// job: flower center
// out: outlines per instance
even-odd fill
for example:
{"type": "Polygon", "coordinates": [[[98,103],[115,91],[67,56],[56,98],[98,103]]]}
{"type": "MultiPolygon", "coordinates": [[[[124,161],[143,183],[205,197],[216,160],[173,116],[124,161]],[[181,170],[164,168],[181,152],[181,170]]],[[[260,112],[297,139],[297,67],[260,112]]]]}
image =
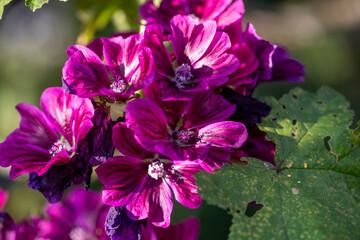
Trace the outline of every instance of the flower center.
{"type": "Polygon", "coordinates": [[[117,93],[123,93],[126,89],[127,85],[124,80],[120,77],[116,77],[113,82],[110,86],[110,89],[117,93]]]}
{"type": "Polygon", "coordinates": [[[73,240],[96,240],[97,238],[92,234],[88,231],[81,227],[74,227],[69,234],[70,239],[73,240]]]}
{"type": "Polygon", "coordinates": [[[156,180],[164,175],[165,171],[164,170],[164,165],[160,161],[156,161],[149,164],[148,168],[148,172],[149,176],[155,179],[156,180]]]}
{"type": "Polygon", "coordinates": [[[191,132],[188,130],[180,130],[182,131],[176,132],[176,137],[179,138],[177,139],[183,143],[188,143],[191,137],[191,132]]]}
{"type": "Polygon", "coordinates": [[[186,87],[186,85],[190,83],[190,81],[193,77],[193,75],[191,73],[191,67],[187,64],[182,64],[182,65],[177,67],[175,71],[175,81],[178,88],[182,88],[186,87]]]}
{"type": "Polygon", "coordinates": [[[60,139],[56,141],[49,150],[49,152],[52,156],[53,157],[57,154],[63,149],[67,147],[66,146],[64,142],[63,143],[60,139]]]}
{"type": "Polygon", "coordinates": [[[62,137],[56,141],[49,150],[48,150],[51,156],[53,157],[57,154],[64,149],[68,152],[69,152],[73,149],[72,148],[68,142],[62,137]]]}

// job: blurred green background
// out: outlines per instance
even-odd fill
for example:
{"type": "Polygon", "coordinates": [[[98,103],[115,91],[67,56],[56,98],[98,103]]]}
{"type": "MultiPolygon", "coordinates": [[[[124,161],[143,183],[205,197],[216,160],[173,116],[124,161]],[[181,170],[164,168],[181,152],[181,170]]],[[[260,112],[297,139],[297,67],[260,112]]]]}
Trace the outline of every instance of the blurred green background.
{"type": "MultiPolygon", "coordinates": [[[[67,58],[65,53],[68,46],[78,43],[85,44],[95,36],[110,37],[113,32],[122,31],[137,30],[138,25],[137,6],[142,1],[102,0],[70,0],[66,3],[52,0],[34,13],[25,5],[23,0],[15,0],[5,7],[3,18],[0,23],[0,142],[4,141],[7,135],[18,127],[20,118],[15,108],[16,103],[25,102],[39,106],[39,99],[43,90],[48,87],[61,85],[61,70],[67,58]]],[[[337,90],[348,98],[356,114],[355,121],[359,121],[360,107],[360,40],[360,0],[354,0],[249,0],[244,0],[246,8],[244,23],[252,22],[262,38],[287,47],[293,57],[299,60],[305,65],[307,73],[304,84],[294,84],[281,82],[273,83],[265,83],[259,86],[255,92],[255,96],[271,95],[278,97],[297,85],[313,92],[322,85],[327,85],[337,90]]],[[[8,180],[8,169],[0,169],[0,186],[11,193],[6,209],[16,220],[21,220],[31,214],[41,214],[41,208],[45,201],[41,194],[27,188],[27,176],[23,176],[13,181],[8,180]]],[[[201,222],[201,230],[200,239],[226,239],[232,218],[223,210],[205,203],[199,209],[191,210],[176,204],[172,218],[172,222],[178,222],[191,215],[197,215],[201,222]]],[[[101,190],[101,185],[95,182],[91,188],[101,190]]]]}

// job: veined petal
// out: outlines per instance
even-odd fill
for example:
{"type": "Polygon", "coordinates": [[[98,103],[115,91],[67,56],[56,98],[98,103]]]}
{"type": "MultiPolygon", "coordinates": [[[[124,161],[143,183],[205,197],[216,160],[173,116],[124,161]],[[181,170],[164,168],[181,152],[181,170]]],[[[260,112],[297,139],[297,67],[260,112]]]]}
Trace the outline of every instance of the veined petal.
{"type": "Polygon", "coordinates": [[[202,170],[199,164],[193,162],[185,161],[176,161],[173,165],[171,170],[168,171],[166,181],[169,185],[174,194],[175,199],[180,203],[186,207],[191,208],[198,208],[201,204],[201,198],[198,193],[196,184],[194,174],[202,170]]]}
{"type": "Polygon", "coordinates": [[[214,146],[225,147],[239,148],[244,143],[247,138],[247,132],[246,128],[242,123],[229,121],[225,121],[211,124],[199,130],[199,136],[202,142],[209,143],[213,144],[214,146]]]}
{"type": "Polygon", "coordinates": [[[116,156],[107,160],[103,163],[95,170],[99,179],[105,186],[103,190],[103,194],[102,198],[105,204],[113,206],[120,206],[128,204],[133,199],[141,192],[144,187],[144,184],[146,180],[147,169],[147,165],[141,162],[141,159],[137,159],[129,157],[116,156]]]}
{"type": "MultiPolygon", "coordinates": [[[[126,122],[127,127],[133,128],[137,127],[141,127],[141,131],[152,138],[157,139],[168,139],[167,132],[167,122],[166,117],[164,113],[159,106],[148,100],[144,99],[135,99],[130,101],[126,107],[126,112],[125,116],[126,122]]],[[[139,141],[140,139],[136,139],[139,141]]],[[[135,134],[136,136],[136,129],[135,134]]]]}
{"type": "Polygon", "coordinates": [[[189,129],[193,129],[203,127],[209,124],[214,123],[225,120],[231,116],[236,110],[236,105],[232,104],[225,100],[222,96],[212,93],[212,91],[207,91],[205,92],[201,92],[193,95],[191,102],[189,102],[190,108],[185,116],[184,123],[184,128],[189,129]]]}
{"type": "Polygon", "coordinates": [[[46,118],[43,112],[42,112],[36,107],[26,103],[22,103],[15,106],[21,116],[21,121],[19,125],[19,129],[17,129],[13,132],[7,137],[6,141],[10,143],[25,144],[30,144],[39,146],[45,149],[49,149],[52,145],[58,138],[50,122],[46,118]]]}
{"type": "Polygon", "coordinates": [[[63,149],[53,157],[52,157],[50,161],[47,162],[45,166],[37,170],[36,173],[40,176],[46,173],[51,166],[54,165],[60,165],[67,164],[71,162],[71,159],[69,155],[65,149],[63,149]]]}
{"type": "Polygon", "coordinates": [[[152,24],[145,27],[144,37],[142,41],[143,45],[150,48],[154,59],[154,63],[156,70],[156,74],[161,76],[156,76],[156,80],[162,77],[173,76],[174,74],[172,64],[172,60],[170,54],[168,50],[163,43],[164,39],[164,31],[160,24],[152,24]]]}
{"type": "Polygon", "coordinates": [[[108,76],[107,70],[99,56],[87,47],[79,45],[73,45],[68,48],[67,53],[68,56],[71,57],[78,51],[82,52],[90,68],[98,82],[102,85],[108,86],[110,83],[108,76]]]}
{"type": "Polygon", "coordinates": [[[73,111],[71,107],[71,103],[76,96],[74,95],[66,94],[62,88],[58,87],[49,88],[44,91],[41,97],[40,104],[46,117],[47,117],[57,131],[67,140],[70,145],[74,145],[73,138],[74,136],[72,130],[72,119],[73,111]]]}
{"type": "Polygon", "coordinates": [[[75,148],[77,147],[81,139],[86,138],[85,137],[93,126],[92,119],[94,116],[94,108],[92,104],[90,99],[78,98],[80,97],[75,96],[75,97],[71,99],[70,105],[72,110],[72,128],[73,134],[75,138],[75,148]]]}
{"type": "Polygon", "coordinates": [[[212,172],[216,169],[220,169],[222,167],[223,163],[229,163],[230,157],[230,149],[232,148],[227,147],[227,148],[212,146],[209,151],[207,157],[204,161],[200,162],[200,166],[206,171],[208,172],[212,172]]]}
{"type": "Polygon", "coordinates": [[[173,48],[175,56],[179,65],[193,63],[195,62],[206,52],[212,41],[216,32],[216,23],[213,21],[208,21],[201,24],[197,24],[195,19],[189,16],[177,15],[173,17],[170,23],[172,30],[172,35],[169,37],[172,43],[173,48]]]}
{"type": "Polygon", "coordinates": [[[124,122],[118,122],[113,128],[113,132],[112,136],[113,140],[113,143],[115,146],[123,155],[132,157],[137,158],[143,159],[148,157],[150,153],[143,148],[136,140],[134,136],[134,131],[131,129],[126,127],[124,122]]]}

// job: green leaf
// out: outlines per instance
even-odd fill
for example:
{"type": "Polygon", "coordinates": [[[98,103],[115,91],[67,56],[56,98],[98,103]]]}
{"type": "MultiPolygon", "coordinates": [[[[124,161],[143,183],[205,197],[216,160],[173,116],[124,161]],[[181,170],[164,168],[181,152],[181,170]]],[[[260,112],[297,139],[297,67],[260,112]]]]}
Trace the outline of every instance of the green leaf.
{"type": "Polygon", "coordinates": [[[4,9],[4,6],[10,3],[12,1],[10,0],[0,0],[0,21],[2,18],[3,13],[4,9]]]}
{"type": "Polygon", "coordinates": [[[260,123],[260,128],[268,133],[267,137],[275,141],[277,145],[276,154],[276,167],[256,159],[248,159],[248,166],[234,165],[227,165],[213,174],[201,173],[196,175],[197,181],[204,199],[210,203],[229,210],[233,215],[233,223],[231,229],[229,239],[360,239],[360,190],[360,174],[359,129],[353,130],[348,129],[353,115],[345,98],[333,90],[323,87],[315,95],[298,88],[285,95],[278,101],[273,98],[265,99],[272,108],[271,114],[260,123]],[[264,206],[259,210],[250,212],[252,208],[247,206],[253,201],[264,206]]]}
{"type": "Polygon", "coordinates": [[[38,9],[42,7],[46,2],[47,4],[49,0],[25,0],[25,5],[29,7],[30,7],[30,8],[33,12],[38,9]]]}

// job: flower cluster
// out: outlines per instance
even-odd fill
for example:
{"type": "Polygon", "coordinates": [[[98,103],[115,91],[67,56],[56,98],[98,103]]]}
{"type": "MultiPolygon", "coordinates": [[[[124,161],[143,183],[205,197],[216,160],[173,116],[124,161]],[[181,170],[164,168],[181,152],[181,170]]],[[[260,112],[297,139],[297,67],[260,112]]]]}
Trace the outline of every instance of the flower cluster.
{"type": "MultiPolygon", "coordinates": [[[[302,64],[291,58],[285,49],[260,38],[256,33],[253,25],[249,24],[243,30],[242,21],[245,10],[242,0],[163,0],[157,8],[150,0],[140,7],[140,15],[146,23],[139,34],[135,33],[97,40],[97,44],[87,46],[73,45],[67,49],[68,59],[63,67],[62,87],[46,89],[41,98],[41,110],[29,104],[20,104],[16,107],[21,116],[20,127],[10,134],[0,146],[0,166],[5,167],[11,166],[10,179],[29,172],[29,187],[38,190],[52,203],[59,202],[65,189],[72,184],[84,183],[88,188],[93,166],[98,166],[95,171],[103,186],[102,199],[107,208],[106,233],[113,239],[141,239],[140,226],[146,224],[149,231],[158,232],[157,227],[165,228],[169,227],[174,198],[187,208],[197,208],[202,204],[193,174],[203,171],[213,172],[224,164],[239,163],[241,157],[255,157],[275,165],[274,158],[274,143],[265,140],[265,134],[256,127],[261,118],[269,113],[270,109],[267,105],[251,97],[254,88],[261,82],[277,80],[302,81],[304,70],[302,64]]],[[[89,234],[88,224],[84,223],[78,228],[71,227],[70,235],[89,234]]],[[[84,206],[75,206],[76,199],[66,199],[74,202],[74,209],[69,211],[67,223],[77,221],[73,215],[84,206]]],[[[55,219],[60,210],[50,206],[50,215],[55,219]]],[[[51,222],[39,219],[38,224],[53,227],[51,222]]],[[[99,238],[101,234],[97,231],[92,233],[99,238]]]]}

